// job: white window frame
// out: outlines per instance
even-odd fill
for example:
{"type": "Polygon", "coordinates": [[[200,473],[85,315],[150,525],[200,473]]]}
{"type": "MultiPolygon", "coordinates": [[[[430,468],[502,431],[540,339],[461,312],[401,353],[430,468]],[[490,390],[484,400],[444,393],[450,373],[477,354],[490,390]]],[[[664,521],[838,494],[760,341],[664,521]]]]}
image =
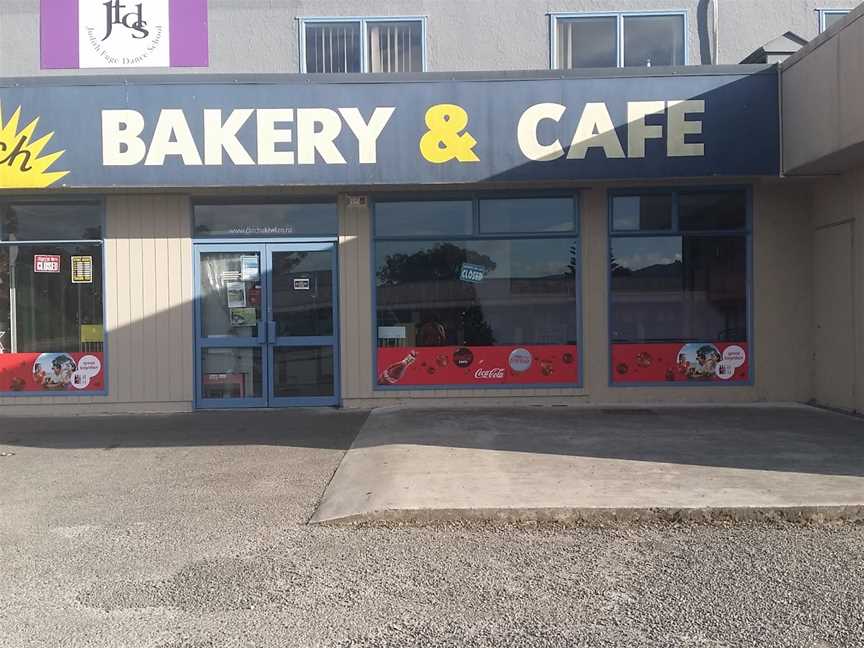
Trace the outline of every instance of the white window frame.
{"type": "Polygon", "coordinates": [[[823,33],[826,29],[826,17],[833,15],[841,15],[845,16],[849,14],[851,10],[847,9],[817,9],[819,34],[823,33]]]}
{"type": "Polygon", "coordinates": [[[306,26],[324,23],[356,23],[360,25],[361,53],[361,68],[360,73],[369,73],[369,57],[368,24],[382,22],[419,22],[421,26],[421,35],[422,45],[421,49],[422,67],[422,72],[427,72],[427,16],[399,16],[331,16],[298,17],[299,43],[299,68],[301,73],[307,73],[306,64],[306,26]]]}
{"type": "Polygon", "coordinates": [[[662,10],[660,11],[593,12],[553,12],[548,14],[549,18],[550,40],[549,58],[550,70],[558,69],[557,52],[558,19],[599,18],[616,18],[617,45],[616,60],[616,68],[624,68],[624,19],[632,17],[666,16],[683,17],[683,25],[684,65],[689,65],[689,33],[688,12],[684,10],[662,10]]]}

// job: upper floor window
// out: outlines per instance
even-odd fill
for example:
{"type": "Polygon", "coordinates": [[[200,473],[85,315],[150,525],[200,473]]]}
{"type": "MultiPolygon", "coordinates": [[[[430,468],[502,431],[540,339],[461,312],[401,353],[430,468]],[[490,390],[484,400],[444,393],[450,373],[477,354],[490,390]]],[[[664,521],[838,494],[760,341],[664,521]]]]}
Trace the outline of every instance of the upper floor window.
{"type": "Polygon", "coordinates": [[[553,69],[570,69],[600,67],[643,67],[686,64],[686,14],[682,12],[656,13],[551,14],[551,64],[553,69]]]}
{"type": "Polygon", "coordinates": [[[410,73],[425,71],[425,18],[363,18],[301,19],[301,71],[311,73],[357,73],[362,72],[385,73],[410,73]]]}
{"type": "Polygon", "coordinates": [[[823,32],[836,23],[844,19],[849,12],[849,10],[839,10],[821,9],[818,10],[819,24],[819,33],[823,32]]]}

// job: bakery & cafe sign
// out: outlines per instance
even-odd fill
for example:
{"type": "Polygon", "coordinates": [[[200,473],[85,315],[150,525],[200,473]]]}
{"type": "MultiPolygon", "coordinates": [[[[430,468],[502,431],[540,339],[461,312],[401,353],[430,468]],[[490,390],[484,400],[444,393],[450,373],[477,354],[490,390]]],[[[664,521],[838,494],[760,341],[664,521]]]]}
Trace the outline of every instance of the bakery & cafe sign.
{"type": "MultiPolygon", "coordinates": [[[[0,189],[46,186],[95,187],[161,187],[422,184],[492,181],[538,181],[594,179],[777,175],[779,166],[776,74],[761,70],[738,74],[587,78],[539,78],[501,81],[485,79],[307,83],[303,77],[254,77],[236,82],[214,77],[195,82],[179,78],[40,82],[36,87],[0,87],[0,116],[11,106],[11,118],[0,117],[0,189]]],[[[121,29],[132,29],[142,21],[134,17],[120,17],[121,29]]]]}

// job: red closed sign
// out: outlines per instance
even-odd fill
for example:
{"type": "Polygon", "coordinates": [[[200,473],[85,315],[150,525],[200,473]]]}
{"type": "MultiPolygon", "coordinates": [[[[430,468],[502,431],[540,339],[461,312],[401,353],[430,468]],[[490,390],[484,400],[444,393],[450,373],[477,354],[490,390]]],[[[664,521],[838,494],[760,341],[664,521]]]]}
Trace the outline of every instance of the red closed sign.
{"type": "Polygon", "coordinates": [[[61,259],[60,255],[34,255],[34,272],[39,273],[60,273],[60,268],[61,259]]]}

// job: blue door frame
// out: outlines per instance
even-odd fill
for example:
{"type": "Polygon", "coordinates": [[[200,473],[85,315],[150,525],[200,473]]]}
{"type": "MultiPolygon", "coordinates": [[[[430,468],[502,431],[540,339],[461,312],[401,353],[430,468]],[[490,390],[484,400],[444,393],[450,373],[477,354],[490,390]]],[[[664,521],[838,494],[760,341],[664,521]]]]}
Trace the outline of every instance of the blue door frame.
{"type": "Polygon", "coordinates": [[[230,242],[194,243],[194,274],[195,354],[194,360],[195,382],[195,407],[199,409],[284,407],[301,406],[337,406],[341,402],[338,301],[338,255],[335,241],[316,241],[268,243],[256,241],[234,240],[230,242]],[[273,254],[281,252],[308,252],[332,250],[332,316],[333,328],[330,336],[279,336],[273,316],[273,254]],[[202,331],[202,289],[201,256],[213,252],[258,255],[261,293],[260,317],[253,336],[203,336],[202,331]],[[202,353],[206,348],[261,348],[261,373],[262,391],[260,397],[237,398],[203,398],[202,353]],[[275,353],[277,349],[292,347],[331,347],[333,362],[333,394],[328,396],[278,397],[274,394],[275,353]]]}

